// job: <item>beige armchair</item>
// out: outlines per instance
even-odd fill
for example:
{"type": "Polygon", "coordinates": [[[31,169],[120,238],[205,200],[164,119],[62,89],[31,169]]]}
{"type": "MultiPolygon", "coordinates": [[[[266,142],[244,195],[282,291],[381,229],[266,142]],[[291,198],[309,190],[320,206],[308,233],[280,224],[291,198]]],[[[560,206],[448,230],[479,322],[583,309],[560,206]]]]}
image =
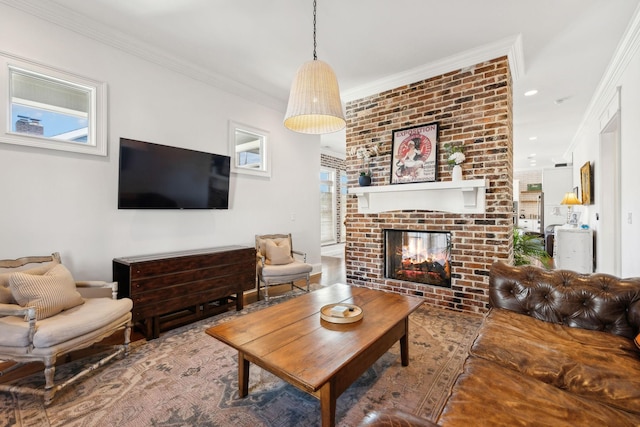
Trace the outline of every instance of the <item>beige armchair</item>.
{"type": "Polygon", "coordinates": [[[27,257],[14,260],[0,260],[0,361],[14,361],[12,365],[0,372],[0,377],[27,363],[40,362],[44,363],[45,390],[14,386],[10,384],[0,384],[0,390],[43,395],[45,404],[51,403],[55,393],[116,357],[127,355],[130,339],[132,301],[127,298],[117,300],[117,284],[97,281],[75,282],[71,274],[62,264],[58,252],[50,256],[38,257],[27,257]],[[99,360],[58,385],[54,383],[55,367],[57,357],[72,351],[90,347],[120,330],[124,330],[124,341],[122,345],[109,346],[109,351],[99,360]],[[83,297],[82,290],[89,288],[94,297],[83,297]],[[95,295],[97,289],[102,289],[106,296],[95,295]]]}
{"type": "Polygon", "coordinates": [[[310,273],[312,270],[312,266],[306,263],[306,253],[293,250],[291,234],[270,234],[268,235],[256,235],[255,240],[257,260],[256,265],[256,281],[257,299],[260,300],[260,289],[264,288],[265,298],[268,301],[268,288],[273,285],[291,283],[292,290],[294,286],[299,289],[309,291],[310,273]],[[296,285],[295,280],[306,280],[306,289],[296,285]],[[301,260],[296,258],[295,256],[302,258],[301,260]]]}

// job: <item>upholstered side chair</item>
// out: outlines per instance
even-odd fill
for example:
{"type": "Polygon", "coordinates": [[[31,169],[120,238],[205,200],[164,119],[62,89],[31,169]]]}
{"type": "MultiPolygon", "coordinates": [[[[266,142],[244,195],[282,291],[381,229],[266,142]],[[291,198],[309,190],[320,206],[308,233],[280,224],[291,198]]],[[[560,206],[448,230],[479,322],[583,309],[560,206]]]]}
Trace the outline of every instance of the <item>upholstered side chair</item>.
{"type": "Polygon", "coordinates": [[[255,235],[255,242],[257,259],[256,266],[256,283],[257,299],[260,300],[260,292],[263,288],[266,301],[269,297],[268,290],[269,286],[290,283],[293,291],[293,287],[309,292],[310,274],[312,270],[312,266],[306,262],[306,253],[299,251],[293,249],[292,239],[291,234],[268,234],[266,235],[255,235]],[[296,285],[296,281],[305,279],[306,285],[305,289],[296,285]]]}
{"type": "Polygon", "coordinates": [[[0,377],[29,362],[40,362],[44,364],[45,389],[15,386],[11,384],[0,384],[0,390],[43,395],[45,405],[50,404],[56,392],[73,383],[95,369],[115,358],[127,356],[130,341],[132,301],[127,298],[117,299],[117,284],[98,281],[76,282],[69,271],[62,265],[59,253],[55,253],[50,256],[26,257],[13,260],[0,260],[0,361],[9,366],[0,372],[0,377]],[[124,339],[122,344],[108,346],[108,351],[101,354],[101,359],[89,366],[84,366],[82,370],[59,384],[54,383],[56,361],[58,357],[69,352],[90,347],[118,331],[123,331],[124,339]],[[83,296],[85,290],[92,295],[83,296]]]}

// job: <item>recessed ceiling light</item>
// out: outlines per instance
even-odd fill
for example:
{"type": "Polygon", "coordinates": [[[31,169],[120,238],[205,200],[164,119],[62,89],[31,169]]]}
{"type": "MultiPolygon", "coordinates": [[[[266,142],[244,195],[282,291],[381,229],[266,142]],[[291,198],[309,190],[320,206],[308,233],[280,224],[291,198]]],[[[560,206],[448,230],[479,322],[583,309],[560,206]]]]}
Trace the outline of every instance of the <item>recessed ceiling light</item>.
{"type": "Polygon", "coordinates": [[[538,92],[538,90],[532,89],[534,90],[530,90],[524,93],[525,96],[532,96],[537,94],[538,92]]]}
{"type": "Polygon", "coordinates": [[[533,136],[529,137],[530,142],[531,141],[533,141],[537,140],[537,136],[533,136]]]}

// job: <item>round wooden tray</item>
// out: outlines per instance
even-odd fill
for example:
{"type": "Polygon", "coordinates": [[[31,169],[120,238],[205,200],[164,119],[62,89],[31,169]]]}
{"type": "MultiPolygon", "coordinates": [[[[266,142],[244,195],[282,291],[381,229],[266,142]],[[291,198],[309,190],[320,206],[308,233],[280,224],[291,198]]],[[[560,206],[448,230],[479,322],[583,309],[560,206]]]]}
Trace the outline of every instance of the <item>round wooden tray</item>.
{"type": "Polygon", "coordinates": [[[359,306],[351,304],[341,303],[336,303],[323,306],[320,311],[321,319],[331,323],[352,323],[361,320],[363,317],[363,310],[359,306]],[[354,310],[349,310],[344,317],[332,315],[330,310],[334,307],[339,305],[348,307],[354,310]]]}

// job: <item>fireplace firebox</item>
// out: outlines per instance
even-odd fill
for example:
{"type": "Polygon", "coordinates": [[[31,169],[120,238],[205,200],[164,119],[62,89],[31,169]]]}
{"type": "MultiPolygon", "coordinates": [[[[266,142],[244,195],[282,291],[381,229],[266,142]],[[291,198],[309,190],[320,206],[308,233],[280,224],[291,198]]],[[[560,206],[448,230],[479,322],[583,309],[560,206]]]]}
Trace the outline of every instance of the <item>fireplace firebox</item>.
{"type": "Polygon", "coordinates": [[[384,229],[384,238],[385,278],[451,288],[451,233],[444,231],[402,230],[384,229]]]}

